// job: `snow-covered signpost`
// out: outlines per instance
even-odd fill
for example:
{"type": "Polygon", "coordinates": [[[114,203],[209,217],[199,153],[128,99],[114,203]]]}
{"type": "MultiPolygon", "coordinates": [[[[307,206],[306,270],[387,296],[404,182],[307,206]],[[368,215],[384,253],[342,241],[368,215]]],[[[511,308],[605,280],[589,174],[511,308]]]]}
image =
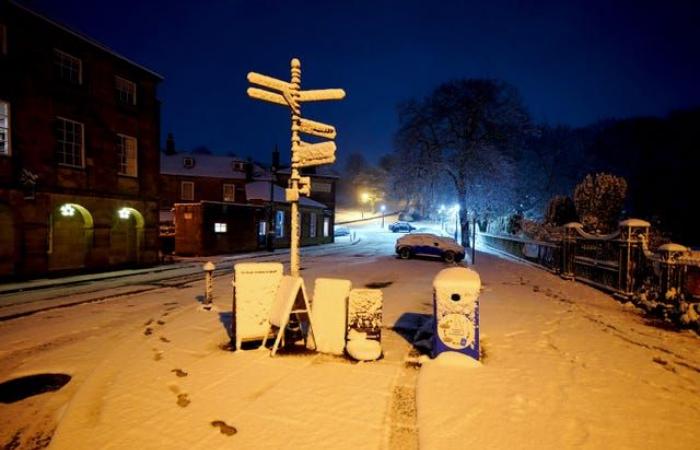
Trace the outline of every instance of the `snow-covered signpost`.
{"type": "Polygon", "coordinates": [[[252,87],[248,88],[247,93],[252,98],[288,107],[291,111],[291,173],[285,199],[291,203],[290,271],[292,276],[299,276],[299,233],[298,200],[300,195],[310,196],[311,190],[309,177],[301,177],[299,172],[301,168],[334,163],[336,146],[333,141],[314,143],[308,143],[301,140],[300,133],[333,140],[337,133],[333,126],[302,118],[300,106],[302,102],[336,100],[342,100],[345,96],[343,89],[301,90],[301,62],[295,57],[291,62],[291,80],[288,82],[253,72],[248,73],[247,79],[251,83],[269,90],[252,87]]]}

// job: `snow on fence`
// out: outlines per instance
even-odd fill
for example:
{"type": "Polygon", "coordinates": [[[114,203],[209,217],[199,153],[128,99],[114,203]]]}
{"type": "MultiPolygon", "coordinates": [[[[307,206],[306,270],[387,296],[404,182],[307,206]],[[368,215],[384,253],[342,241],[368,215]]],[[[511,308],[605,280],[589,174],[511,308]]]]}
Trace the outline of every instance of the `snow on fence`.
{"type": "Polygon", "coordinates": [[[563,238],[549,242],[531,240],[508,235],[480,233],[481,242],[492,248],[537,265],[560,275],[564,278],[582,281],[631,301],[649,312],[682,325],[700,329],[700,254],[692,252],[679,244],[666,244],[653,251],[648,248],[649,223],[638,219],[630,219],[620,223],[620,230],[608,235],[595,235],[584,232],[581,224],[575,223],[566,224],[563,238]]]}

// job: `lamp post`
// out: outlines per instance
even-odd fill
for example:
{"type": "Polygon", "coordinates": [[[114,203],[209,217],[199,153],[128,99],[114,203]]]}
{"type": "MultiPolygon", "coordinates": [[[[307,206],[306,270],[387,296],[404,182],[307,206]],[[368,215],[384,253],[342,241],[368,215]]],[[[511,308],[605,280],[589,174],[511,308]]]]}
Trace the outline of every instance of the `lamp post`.
{"type": "Polygon", "coordinates": [[[381,228],[383,229],[384,227],[384,215],[386,208],[386,206],[382,204],[380,207],[380,209],[382,216],[381,228]]]}
{"type": "Polygon", "coordinates": [[[361,218],[364,219],[364,204],[366,204],[369,200],[370,195],[366,192],[363,192],[361,195],[361,204],[362,202],[361,211],[361,218]]]}
{"type": "Polygon", "coordinates": [[[460,206],[458,205],[454,205],[453,209],[455,216],[455,225],[454,238],[456,242],[458,240],[459,220],[459,216],[460,206]]]}

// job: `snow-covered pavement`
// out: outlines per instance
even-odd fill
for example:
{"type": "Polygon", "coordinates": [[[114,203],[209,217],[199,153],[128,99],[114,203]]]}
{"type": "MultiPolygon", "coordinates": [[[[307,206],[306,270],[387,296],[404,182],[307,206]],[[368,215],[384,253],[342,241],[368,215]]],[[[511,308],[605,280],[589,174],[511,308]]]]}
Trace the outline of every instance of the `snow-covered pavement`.
{"type": "MultiPolygon", "coordinates": [[[[477,254],[477,269],[484,283],[481,299],[482,345],[485,355],[483,367],[464,369],[426,364],[418,371],[410,341],[414,330],[403,328],[400,335],[388,329],[398,321],[416,327],[432,312],[432,279],[446,264],[431,259],[401,260],[394,258],[395,234],[379,230],[378,221],[352,225],[359,243],[343,242],[302,255],[302,274],[310,291],[317,276],[351,279],[354,287],[384,286],[384,359],[370,363],[352,363],[343,358],[307,353],[270,358],[266,351],[226,351],[231,303],[231,273],[217,277],[214,284],[217,312],[200,310],[197,300],[203,289],[202,280],[114,298],[106,302],[87,303],[0,322],[0,381],[35,373],[67,373],[74,378],[62,389],[0,406],[0,442],[46,443],[54,431],[54,448],[415,448],[419,442],[425,448],[645,448],[697,448],[700,441],[696,425],[700,416],[700,340],[689,332],[678,333],[646,325],[638,312],[589,287],[564,280],[543,271],[483,253],[477,254]]],[[[286,254],[274,257],[286,262],[286,254]]]]}

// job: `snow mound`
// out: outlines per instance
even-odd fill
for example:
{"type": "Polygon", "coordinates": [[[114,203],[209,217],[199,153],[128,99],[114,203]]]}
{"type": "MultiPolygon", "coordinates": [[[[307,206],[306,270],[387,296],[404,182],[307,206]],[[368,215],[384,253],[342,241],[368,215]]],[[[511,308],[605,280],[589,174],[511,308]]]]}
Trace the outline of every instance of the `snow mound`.
{"type": "Polygon", "coordinates": [[[439,367],[463,368],[465,369],[481,367],[482,365],[479,361],[472,358],[459,352],[447,351],[439,354],[435,359],[431,360],[428,364],[439,367]]]}
{"type": "Polygon", "coordinates": [[[382,350],[380,342],[373,340],[368,340],[366,337],[366,333],[357,332],[354,330],[350,330],[349,335],[349,341],[347,342],[346,351],[353,359],[360,361],[371,361],[376,360],[382,355],[382,350]]]}

